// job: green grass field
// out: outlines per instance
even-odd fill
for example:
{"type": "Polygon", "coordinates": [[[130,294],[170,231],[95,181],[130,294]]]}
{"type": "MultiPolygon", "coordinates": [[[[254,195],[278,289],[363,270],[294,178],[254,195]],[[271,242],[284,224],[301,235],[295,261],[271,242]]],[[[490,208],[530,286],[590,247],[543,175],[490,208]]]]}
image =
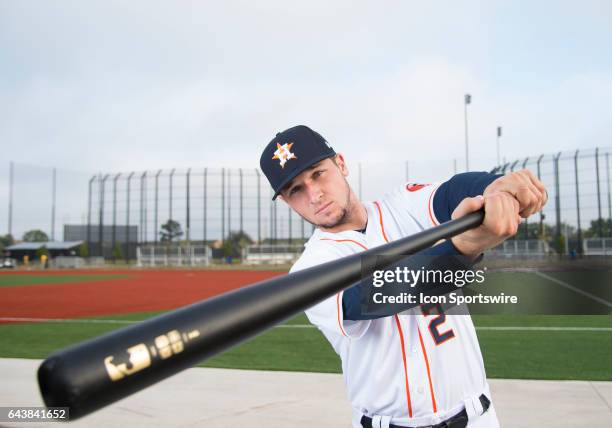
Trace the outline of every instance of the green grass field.
{"type": "MultiPolygon", "coordinates": [[[[523,315],[515,314],[473,315],[488,375],[492,378],[591,380],[612,381],[612,316],[608,315],[523,315]]],[[[304,315],[299,315],[287,323],[206,362],[202,366],[211,367],[340,373],[340,361],[325,338],[316,328],[312,328],[304,315]]],[[[158,314],[150,312],[75,320],[11,324],[0,324],[0,357],[43,359],[54,351],[158,314]]],[[[581,284],[582,294],[533,274],[514,272],[510,274],[491,274],[489,293],[508,290],[509,283],[516,294],[531,302],[546,302],[553,298],[561,308],[569,302],[575,307],[593,299],[587,295],[595,296],[605,303],[612,301],[612,295],[608,272],[587,275],[583,272],[548,273],[550,277],[563,281],[566,285],[581,284]]],[[[122,275],[50,276],[30,276],[0,275],[0,286],[30,285],[119,278],[122,275]]]]}
{"type": "Polygon", "coordinates": [[[23,275],[0,275],[0,287],[7,287],[33,285],[50,284],[58,284],[79,282],[102,281],[128,278],[128,275],[108,274],[103,275],[95,274],[89,274],[87,275],[43,275],[39,276],[23,275]]]}
{"type": "MultiPolygon", "coordinates": [[[[554,379],[612,380],[612,316],[528,316],[483,315],[474,317],[488,375],[492,378],[554,379]],[[510,327],[555,327],[559,330],[487,330],[481,328],[510,327]],[[609,330],[563,330],[568,327],[577,328],[606,328],[609,330]]],[[[210,367],[298,371],[308,371],[340,373],[339,359],[321,333],[315,328],[278,327],[221,355],[207,361],[201,366],[210,367]]],[[[152,312],[124,316],[100,317],[95,319],[106,321],[78,320],[67,322],[50,322],[0,325],[0,357],[25,358],[43,358],[53,351],[124,326],[126,322],[142,320],[154,315],[152,312]]],[[[307,325],[308,321],[303,314],[289,321],[286,325],[307,325]]]]}

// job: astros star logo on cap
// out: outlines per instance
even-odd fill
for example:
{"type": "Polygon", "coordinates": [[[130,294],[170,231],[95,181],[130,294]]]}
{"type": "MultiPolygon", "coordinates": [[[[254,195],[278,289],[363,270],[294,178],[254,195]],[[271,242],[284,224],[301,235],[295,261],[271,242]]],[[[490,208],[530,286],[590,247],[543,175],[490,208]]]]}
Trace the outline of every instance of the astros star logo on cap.
{"type": "Polygon", "coordinates": [[[277,142],[277,149],[274,153],[273,159],[279,159],[281,168],[283,168],[288,160],[293,159],[297,159],[296,155],[290,151],[294,143],[286,143],[281,145],[277,142]]]}

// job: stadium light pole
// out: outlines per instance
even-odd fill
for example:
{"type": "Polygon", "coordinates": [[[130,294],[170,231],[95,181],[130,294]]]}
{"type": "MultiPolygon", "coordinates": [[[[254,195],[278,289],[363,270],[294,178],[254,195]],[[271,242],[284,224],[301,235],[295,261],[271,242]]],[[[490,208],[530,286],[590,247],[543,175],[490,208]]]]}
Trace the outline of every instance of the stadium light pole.
{"type": "Polygon", "coordinates": [[[465,156],[466,168],[466,172],[469,171],[469,150],[468,127],[468,122],[467,107],[471,102],[471,95],[469,94],[465,94],[464,99],[464,108],[465,130],[465,156]]]}
{"type": "Polygon", "coordinates": [[[497,128],[497,137],[496,141],[497,149],[497,164],[499,167],[500,163],[500,138],[502,135],[502,128],[503,127],[499,126],[497,128]]]}

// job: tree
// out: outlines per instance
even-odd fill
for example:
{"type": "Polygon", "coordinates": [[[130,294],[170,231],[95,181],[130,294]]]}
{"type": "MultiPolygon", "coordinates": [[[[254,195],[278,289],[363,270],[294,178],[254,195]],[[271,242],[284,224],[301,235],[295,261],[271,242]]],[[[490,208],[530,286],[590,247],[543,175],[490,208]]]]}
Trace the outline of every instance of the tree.
{"type": "Polygon", "coordinates": [[[44,232],[43,231],[38,229],[36,229],[25,232],[22,238],[23,241],[28,242],[48,242],[49,240],[48,235],[44,232]]]}
{"type": "Polygon", "coordinates": [[[612,219],[602,219],[591,220],[590,226],[584,233],[584,238],[601,237],[612,237],[612,219]]]}
{"type": "MultiPolygon", "coordinates": [[[[516,235],[516,239],[543,239],[547,240],[554,239],[556,232],[556,225],[552,225],[545,223],[540,224],[540,222],[529,219],[527,225],[527,237],[525,237],[525,225],[524,223],[519,226],[518,231],[516,235]]],[[[560,226],[560,231],[562,235],[567,235],[567,237],[572,237],[576,236],[577,231],[576,227],[561,221],[560,226]]]]}
{"type": "Polygon", "coordinates": [[[0,235],[0,253],[4,251],[5,248],[14,244],[14,240],[12,235],[11,234],[7,234],[5,235],[0,235]]]}
{"type": "Polygon", "coordinates": [[[541,239],[544,237],[549,237],[554,234],[551,226],[545,223],[542,223],[542,228],[539,221],[534,221],[530,219],[527,225],[527,236],[525,236],[525,224],[521,224],[518,229],[516,239],[541,239]]]}
{"type": "Polygon", "coordinates": [[[78,248],[77,251],[78,256],[83,258],[87,258],[88,256],[88,247],[86,243],[82,243],[78,248]]]}
{"type": "Polygon", "coordinates": [[[554,238],[553,241],[553,246],[555,250],[558,254],[564,254],[565,252],[566,243],[567,239],[565,235],[561,234],[560,235],[554,238]]]}
{"type": "Polygon", "coordinates": [[[242,252],[243,248],[254,243],[253,239],[245,232],[241,230],[241,231],[230,232],[224,241],[223,252],[225,256],[240,257],[242,252]]]}
{"type": "Polygon", "coordinates": [[[180,237],[184,234],[183,233],[182,229],[179,223],[171,219],[169,219],[166,223],[161,226],[160,237],[161,242],[171,242],[180,237]]]}
{"type": "Polygon", "coordinates": [[[112,254],[113,260],[120,259],[124,258],[123,257],[123,255],[121,247],[119,243],[116,243],[112,251],[112,254]]]}
{"type": "Polygon", "coordinates": [[[42,246],[42,247],[36,250],[36,255],[39,260],[40,260],[43,255],[49,257],[49,253],[48,249],[44,246],[42,246]]]}

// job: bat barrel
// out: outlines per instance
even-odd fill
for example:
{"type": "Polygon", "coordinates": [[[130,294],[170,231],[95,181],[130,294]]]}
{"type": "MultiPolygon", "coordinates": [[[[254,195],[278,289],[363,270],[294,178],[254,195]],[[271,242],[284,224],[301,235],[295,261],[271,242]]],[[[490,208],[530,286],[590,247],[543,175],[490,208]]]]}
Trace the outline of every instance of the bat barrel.
{"type": "MultiPolygon", "coordinates": [[[[39,367],[38,380],[43,400],[48,407],[69,407],[71,420],[81,417],[207,359],[265,331],[359,281],[362,275],[361,257],[375,254],[408,255],[429,247],[442,239],[446,239],[482,224],[484,212],[477,212],[373,249],[291,274],[270,279],[184,307],[53,353],[39,367]]],[[[387,266],[379,265],[376,270],[387,266]]]]}

